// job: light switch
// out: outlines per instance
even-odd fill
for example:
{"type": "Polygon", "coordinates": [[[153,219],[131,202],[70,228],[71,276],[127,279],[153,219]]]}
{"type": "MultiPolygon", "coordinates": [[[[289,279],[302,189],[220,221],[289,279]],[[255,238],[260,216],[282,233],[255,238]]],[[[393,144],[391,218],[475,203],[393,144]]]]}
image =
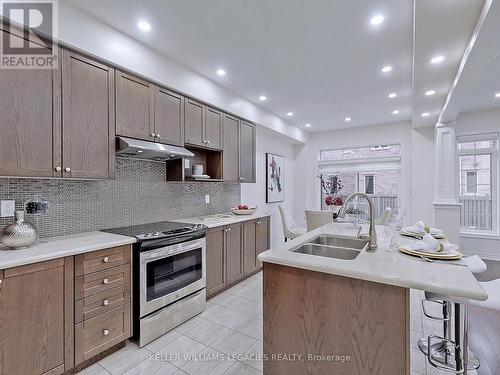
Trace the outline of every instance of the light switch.
{"type": "Polygon", "coordinates": [[[1,203],[1,209],[0,216],[5,218],[6,217],[12,217],[14,216],[15,208],[15,201],[13,200],[2,200],[1,203]]]}
{"type": "Polygon", "coordinates": [[[210,203],[210,195],[205,195],[205,203],[208,204],[210,203]]]}

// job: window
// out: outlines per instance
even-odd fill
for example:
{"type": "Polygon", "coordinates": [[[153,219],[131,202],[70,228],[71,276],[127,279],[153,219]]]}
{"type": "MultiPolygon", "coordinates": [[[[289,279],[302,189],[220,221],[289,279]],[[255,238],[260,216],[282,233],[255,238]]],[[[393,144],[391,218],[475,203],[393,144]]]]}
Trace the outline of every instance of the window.
{"type": "Polygon", "coordinates": [[[365,193],[368,194],[374,194],[374,176],[372,175],[365,175],[365,193]]]}
{"type": "Polygon", "coordinates": [[[477,194],[477,171],[473,171],[473,172],[468,171],[466,176],[466,193],[469,194],[477,194]]]}
{"type": "MultiPolygon", "coordinates": [[[[342,149],[321,150],[318,155],[318,164],[320,177],[327,189],[320,187],[321,210],[329,209],[325,202],[327,196],[340,197],[344,199],[351,193],[360,191],[370,195],[374,202],[376,218],[380,216],[386,207],[394,207],[398,204],[401,161],[401,147],[398,143],[390,145],[359,147],[350,147],[342,149]]],[[[368,209],[367,202],[362,198],[353,200],[352,207],[363,212],[360,216],[363,220],[368,218],[368,209]]]]}
{"type": "Polygon", "coordinates": [[[459,192],[461,207],[460,222],[461,232],[498,232],[498,212],[497,205],[498,183],[497,179],[498,171],[498,160],[497,155],[498,133],[489,133],[485,134],[459,137],[458,142],[459,192]]]}

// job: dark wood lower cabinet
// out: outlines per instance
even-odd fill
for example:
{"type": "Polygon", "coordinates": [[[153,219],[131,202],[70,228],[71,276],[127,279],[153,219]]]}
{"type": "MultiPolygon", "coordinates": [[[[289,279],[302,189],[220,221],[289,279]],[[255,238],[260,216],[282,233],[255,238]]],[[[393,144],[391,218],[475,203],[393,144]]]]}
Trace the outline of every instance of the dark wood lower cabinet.
{"type": "Polygon", "coordinates": [[[209,229],[206,239],[207,248],[206,253],[207,297],[210,298],[259,270],[262,264],[256,259],[259,253],[269,249],[270,241],[269,217],[255,220],[250,220],[240,223],[209,229]]]}
{"type": "Polygon", "coordinates": [[[242,223],[236,223],[238,224],[229,225],[226,229],[226,241],[225,245],[226,253],[226,284],[228,285],[233,283],[237,281],[242,278],[243,274],[242,249],[242,223]]]}
{"type": "Polygon", "coordinates": [[[131,309],[131,293],[130,270],[131,246],[128,245],[85,254],[0,270],[0,375],[56,375],[74,371],[75,365],[87,366],[92,363],[94,357],[114,347],[129,338],[132,332],[131,309]],[[75,277],[75,269],[83,275],[75,277]]]}
{"type": "Polygon", "coordinates": [[[207,296],[211,296],[223,289],[225,286],[225,251],[224,247],[225,239],[225,226],[213,228],[208,230],[206,237],[206,282],[207,296]]]}
{"type": "Polygon", "coordinates": [[[73,256],[4,270],[0,285],[0,374],[5,375],[30,374],[61,374],[73,367],[73,291],[71,279],[73,272],[73,256]]]}

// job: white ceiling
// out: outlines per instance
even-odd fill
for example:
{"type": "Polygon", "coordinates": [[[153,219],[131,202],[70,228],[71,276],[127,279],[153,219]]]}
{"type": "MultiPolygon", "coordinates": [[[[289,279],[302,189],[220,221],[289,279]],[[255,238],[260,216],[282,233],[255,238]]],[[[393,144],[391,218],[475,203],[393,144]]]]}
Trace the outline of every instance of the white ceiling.
{"type": "Polygon", "coordinates": [[[416,126],[434,125],[456,74],[464,50],[485,0],[417,0],[416,7],[415,35],[413,29],[413,0],[407,0],[316,0],[312,1],[296,0],[206,0],[67,0],[102,21],[241,95],[301,127],[308,123],[313,125],[307,131],[319,131],[408,120],[413,119],[416,126]],[[429,65],[429,58],[438,53],[446,56],[445,62],[438,67],[429,65]],[[152,30],[145,34],[136,27],[140,19],[150,22],[152,30]],[[373,27],[369,20],[376,14],[382,14],[386,20],[378,27],[373,27]],[[425,97],[422,92],[432,88],[438,92],[433,98],[425,97]],[[384,65],[393,65],[393,71],[387,75],[380,72],[384,65]],[[215,71],[222,66],[228,73],[220,78],[215,71]],[[432,114],[423,120],[419,114],[425,111],[432,114]],[[392,100],[386,96],[394,91],[399,95],[392,100]],[[267,101],[259,102],[259,95],[267,96],[267,101]],[[346,123],[344,117],[351,117],[353,121],[346,123]],[[295,114],[291,118],[286,115],[290,110],[295,114]],[[393,114],[394,109],[401,112],[397,115],[393,114]]]}
{"type": "Polygon", "coordinates": [[[459,66],[484,4],[484,0],[415,0],[414,76],[413,93],[413,126],[418,127],[435,125],[457,73],[459,66]],[[434,65],[429,62],[435,55],[442,55],[446,59],[440,64],[434,65]],[[436,94],[432,96],[425,96],[425,92],[429,90],[435,90],[436,94]],[[430,113],[429,117],[421,117],[424,112],[430,113]]]}
{"type": "Polygon", "coordinates": [[[500,1],[494,1],[488,0],[479,23],[478,24],[465,61],[460,73],[460,78],[451,91],[449,100],[441,115],[441,121],[446,122],[454,121],[459,113],[487,109],[500,108],[500,98],[496,98],[495,94],[500,92],[500,1]]]}

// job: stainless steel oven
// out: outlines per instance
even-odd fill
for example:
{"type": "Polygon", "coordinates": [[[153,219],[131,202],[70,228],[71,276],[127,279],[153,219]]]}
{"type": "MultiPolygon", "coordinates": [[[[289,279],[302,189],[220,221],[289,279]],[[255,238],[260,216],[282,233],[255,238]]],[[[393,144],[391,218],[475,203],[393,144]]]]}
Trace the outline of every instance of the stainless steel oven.
{"type": "Polygon", "coordinates": [[[105,231],[136,238],[133,254],[133,300],[134,338],[138,340],[139,346],[143,346],[203,311],[206,305],[206,255],[205,236],[207,228],[202,225],[163,221],[161,222],[121,228],[107,229],[105,231]]]}
{"type": "Polygon", "coordinates": [[[206,287],[206,278],[205,261],[206,253],[205,238],[201,238],[140,253],[139,276],[140,274],[139,314],[141,318],[170,304],[206,287]]]}

